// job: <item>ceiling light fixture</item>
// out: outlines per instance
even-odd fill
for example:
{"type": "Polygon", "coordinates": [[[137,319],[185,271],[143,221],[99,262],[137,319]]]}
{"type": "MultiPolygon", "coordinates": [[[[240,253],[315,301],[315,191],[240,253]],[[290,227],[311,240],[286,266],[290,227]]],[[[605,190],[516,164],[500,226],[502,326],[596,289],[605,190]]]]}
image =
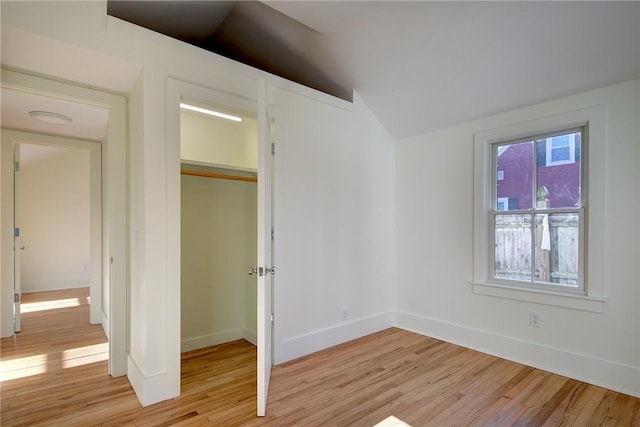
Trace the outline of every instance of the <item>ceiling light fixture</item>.
{"type": "Polygon", "coordinates": [[[213,116],[230,120],[238,122],[242,122],[242,118],[237,116],[232,115],[211,110],[191,105],[183,103],[180,103],[180,108],[201,113],[213,116]]]}
{"type": "Polygon", "coordinates": [[[30,111],[29,114],[32,118],[44,123],[58,125],[65,125],[70,123],[73,121],[70,117],[60,114],[52,112],[44,111],[30,111]]]}

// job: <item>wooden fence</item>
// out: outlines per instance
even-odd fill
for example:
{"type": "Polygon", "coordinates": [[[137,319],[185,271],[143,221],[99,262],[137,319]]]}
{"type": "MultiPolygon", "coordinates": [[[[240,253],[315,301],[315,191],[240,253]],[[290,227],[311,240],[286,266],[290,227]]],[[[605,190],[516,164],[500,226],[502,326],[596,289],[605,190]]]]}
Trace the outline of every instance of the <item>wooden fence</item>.
{"type": "Polygon", "coordinates": [[[532,216],[527,214],[521,215],[497,215],[495,227],[495,277],[531,281],[531,263],[534,262],[534,281],[577,286],[578,274],[578,241],[579,233],[578,214],[572,213],[548,214],[549,235],[547,248],[542,245],[544,236],[544,215],[540,214],[535,215],[534,224],[534,233],[532,233],[532,216]],[[535,246],[532,253],[531,240],[535,234],[535,246]]]}

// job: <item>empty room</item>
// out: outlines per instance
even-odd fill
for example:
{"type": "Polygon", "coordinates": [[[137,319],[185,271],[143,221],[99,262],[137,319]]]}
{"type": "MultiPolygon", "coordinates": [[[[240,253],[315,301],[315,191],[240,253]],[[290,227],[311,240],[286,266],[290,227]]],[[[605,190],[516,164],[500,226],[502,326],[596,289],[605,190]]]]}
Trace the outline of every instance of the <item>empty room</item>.
{"type": "MultiPolygon", "coordinates": [[[[412,425],[640,425],[640,2],[487,2],[109,1],[5,1],[1,2],[2,127],[0,220],[2,425],[412,425]],[[31,347],[34,313],[20,311],[31,275],[20,266],[21,257],[44,249],[44,243],[22,244],[16,200],[16,147],[29,135],[77,140],[97,123],[85,110],[101,111],[101,136],[90,139],[99,151],[96,177],[72,178],[58,170],[60,180],[89,180],[100,220],[91,229],[98,245],[73,259],[74,275],[86,277],[91,294],[79,306],[49,308],[63,323],[82,310],[101,350],[91,354],[95,341],[72,345],[69,337],[46,337],[31,347]],[[41,123],[31,117],[39,111],[60,122],[41,123]],[[15,94],[34,103],[15,103],[15,94]]],[[[45,249],[63,256],[62,247],[45,249]]]]}

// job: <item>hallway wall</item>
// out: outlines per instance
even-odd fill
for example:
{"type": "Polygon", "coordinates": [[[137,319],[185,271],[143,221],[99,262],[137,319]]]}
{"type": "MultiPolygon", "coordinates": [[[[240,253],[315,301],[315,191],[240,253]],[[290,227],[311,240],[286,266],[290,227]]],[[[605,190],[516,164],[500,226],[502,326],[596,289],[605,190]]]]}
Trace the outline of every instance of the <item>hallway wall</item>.
{"type": "Polygon", "coordinates": [[[79,151],[25,144],[21,144],[21,165],[18,192],[17,216],[21,233],[21,244],[27,248],[21,254],[21,274],[22,292],[31,292],[89,286],[90,260],[89,153],[79,151]],[[39,152],[46,149],[44,157],[29,156],[27,152],[39,152]],[[26,161],[33,157],[33,161],[26,161]]]}

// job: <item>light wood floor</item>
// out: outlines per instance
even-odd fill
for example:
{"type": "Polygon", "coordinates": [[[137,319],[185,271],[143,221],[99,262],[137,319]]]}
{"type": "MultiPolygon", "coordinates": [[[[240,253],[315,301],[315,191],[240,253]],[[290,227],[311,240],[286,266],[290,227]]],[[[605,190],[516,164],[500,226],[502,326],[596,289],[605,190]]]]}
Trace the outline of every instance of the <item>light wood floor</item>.
{"type": "Polygon", "coordinates": [[[106,372],[106,343],[100,326],[88,325],[87,290],[77,293],[59,292],[24,295],[25,307],[34,310],[47,306],[44,300],[56,300],[57,307],[23,314],[23,330],[14,338],[2,339],[0,369],[2,409],[1,426],[193,426],[200,425],[223,426],[257,425],[280,426],[372,426],[393,416],[413,426],[505,426],[518,425],[541,426],[640,426],[640,399],[579,382],[395,328],[389,329],[273,368],[267,417],[256,419],[256,348],[243,340],[183,354],[181,396],[175,399],[144,408],[140,406],[126,378],[110,378],[106,372]]]}

